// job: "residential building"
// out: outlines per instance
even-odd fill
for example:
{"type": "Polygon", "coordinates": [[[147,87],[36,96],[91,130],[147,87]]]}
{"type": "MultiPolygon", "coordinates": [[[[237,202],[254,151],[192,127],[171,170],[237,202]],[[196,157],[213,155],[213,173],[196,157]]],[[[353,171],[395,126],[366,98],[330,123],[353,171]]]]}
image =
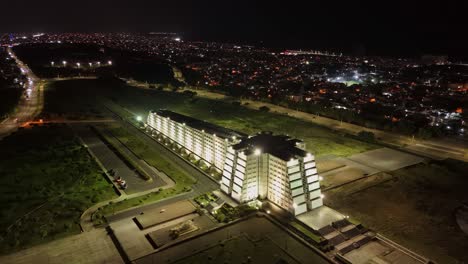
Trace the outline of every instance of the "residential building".
{"type": "Polygon", "coordinates": [[[306,152],[304,142],[284,135],[275,135],[270,132],[262,132],[253,136],[248,136],[244,134],[167,110],[159,110],[148,113],[147,128],[168,138],[189,153],[194,155],[222,173],[220,184],[221,190],[237,201],[242,203],[258,199],[266,199],[295,215],[307,212],[322,205],[322,196],[314,155],[306,152]]]}

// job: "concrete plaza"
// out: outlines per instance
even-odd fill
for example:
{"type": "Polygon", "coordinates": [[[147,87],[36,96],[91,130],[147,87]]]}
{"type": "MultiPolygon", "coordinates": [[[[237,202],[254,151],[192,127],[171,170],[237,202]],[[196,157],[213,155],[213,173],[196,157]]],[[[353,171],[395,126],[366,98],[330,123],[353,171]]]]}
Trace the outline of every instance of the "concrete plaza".
{"type": "Polygon", "coordinates": [[[0,263],[5,264],[28,264],[32,263],[39,264],[52,264],[75,263],[80,263],[84,264],[88,263],[113,264],[124,263],[123,259],[116,248],[111,238],[105,229],[98,229],[90,232],[87,232],[57,240],[44,244],[36,246],[5,256],[0,256],[0,263]]]}

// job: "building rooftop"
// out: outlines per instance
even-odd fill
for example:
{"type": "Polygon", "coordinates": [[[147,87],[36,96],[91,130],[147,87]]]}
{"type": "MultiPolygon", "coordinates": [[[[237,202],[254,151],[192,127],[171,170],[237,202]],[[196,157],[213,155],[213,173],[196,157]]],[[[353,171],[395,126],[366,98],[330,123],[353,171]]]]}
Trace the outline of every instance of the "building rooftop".
{"type": "Polygon", "coordinates": [[[274,135],[270,132],[262,132],[258,134],[244,139],[239,143],[232,147],[236,150],[240,150],[245,149],[246,155],[253,153],[257,150],[259,150],[263,153],[268,153],[281,159],[287,161],[298,156],[303,157],[307,155],[306,151],[297,146],[303,142],[300,140],[291,138],[285,135],[274,135]]]}
{"type": "Polygon", "coordinates": [[[246,134],[229,129],[213,124],[184,115],[169,110],[162,109],[155,111],[150,111],[163,117],[167,117],[174,121],[179,123],[183,123],[188,126],[196,129],[201,131],[202,130],[207,133],[214,134],[219,137],[222,138],[232,139],[234,137],[241,139],[247,137],[246,134]]]}

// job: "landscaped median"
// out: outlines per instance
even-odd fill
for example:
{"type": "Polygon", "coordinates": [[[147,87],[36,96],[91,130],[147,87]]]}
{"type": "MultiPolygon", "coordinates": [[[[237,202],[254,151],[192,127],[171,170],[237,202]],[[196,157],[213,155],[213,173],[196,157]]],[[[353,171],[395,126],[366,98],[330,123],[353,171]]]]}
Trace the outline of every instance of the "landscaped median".
{"type": "Polygon", "coordinates": [[[122,147],[126,147],[122,143],[118,141],[118,139],[106,133],[99,128],[93,127],[93,129],[98,135],[112,151],[118,155],[130,168],[135,169],[140,176],[147,181],[153,181],[153,179],[147,171],[142,168],[140,164],[136,161],[128,154],[126,152],[122,147]]]}
{"type": "Polygon", "coordinates": [[[310,239],[318,245],[319,244],[322,242],[323,242],[323,238],[321,236],[314,233],[300,224],[294,221],[290,223],[290,225],[291,227],[300,233],[301,233],[310,239]]]}
{"type": "Polygon", "coordinates": [[[93,214],[92,219],[96,225],[103,224],[105,221],[105,216],[111,215],[129,208],[155,202],[162,199],[171,197],[182,193],[191,191],[191,186],[196,182],[194,178],[175,164],[168,158],[164,157],[157,151],[148,147],[138,138],[130,133],[123,127],[119,125],[113,125],[106,128],[109,132],[113,134],[115,138],[124,144],[136,155],[147,162],[150,165],[165,173],[167,175],[175,182],[175,186],[167,189],[160,188],[156,191],[135,197],[116,202],[112,202],[100,208],[93,214]]]}

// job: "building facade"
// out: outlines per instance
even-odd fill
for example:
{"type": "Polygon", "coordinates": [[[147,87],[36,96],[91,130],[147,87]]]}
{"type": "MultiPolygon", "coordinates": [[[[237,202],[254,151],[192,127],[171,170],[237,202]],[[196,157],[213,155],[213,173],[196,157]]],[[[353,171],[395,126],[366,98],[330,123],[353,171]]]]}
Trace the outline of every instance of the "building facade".
{"type": "Polygon", "coordinates": [[[162,134],[193,155],[211,165],[221,172],[225,161],[225,155],[229,146],[240,141],[245,135],[241,133],[221,127],[167,110],[150,111],[147,120],[147,128],[162,134]]]}
{"type": "Polygon", "coordinates": [[[251,201],[259,198],[268,200],[295,215],[301,214],[321,206],[323,202],[314,156],[306,152],[304,142],[281,135],[274,135],[268,132],[264,132],[249,137],[244,134],[176,113],[166,110],[159,110],[148,113],[147,128],[163,135],[183,148],[189,153],[193,154],[215,168],[223,174],[220,183],[221,190],[240,203],[251,201]]]}
{"type": "Polygon", "coordinates": [[[275,135],[265,132],[245,139],[239,143],[228,148],[221,184],[221,190],[229,195],[234,199],[242,203],[259,198],[268,200],[295,215],[301,214],[323,205],[323,196],[320,189],[320,178],[317,173],[314,156],[304,150],[304,142],[281,135],[275,135]]]}

